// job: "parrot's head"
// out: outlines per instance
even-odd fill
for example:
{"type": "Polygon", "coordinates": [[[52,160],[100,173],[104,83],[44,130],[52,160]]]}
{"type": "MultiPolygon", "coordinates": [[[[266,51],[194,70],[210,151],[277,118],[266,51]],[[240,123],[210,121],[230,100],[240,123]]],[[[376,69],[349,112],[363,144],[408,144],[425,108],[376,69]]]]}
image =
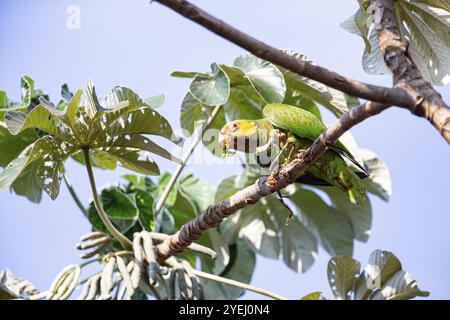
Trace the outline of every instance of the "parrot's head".
{"type": "Polygon", "coordinates": [[[236,120],[228,123],[222,128],[219,134],[219,145],[224,155],[228,155],[230,150],[236,151],[240,151],[248,153],[253,153],[256,149],[260,143],[261,137],[260,133],[258,120],[236,120]]]}

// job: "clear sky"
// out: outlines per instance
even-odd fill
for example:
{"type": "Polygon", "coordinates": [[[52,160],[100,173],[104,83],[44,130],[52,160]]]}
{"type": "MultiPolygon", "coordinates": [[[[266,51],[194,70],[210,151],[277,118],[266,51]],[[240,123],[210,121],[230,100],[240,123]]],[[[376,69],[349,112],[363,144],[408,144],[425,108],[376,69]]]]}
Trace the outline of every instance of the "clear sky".
{"type": "MultiPolygon", "coordinates": [[[[16,100],[20,98],[20,76],[27,74],[34,78],[37,86],[48,92],[53,99],[59,98],[60,85],[67,82],[70,88],[84,88],[87,79],[94,79],[99,95],[116,85],[127,85],[144,97],[164,93],[168,99],[160,111],[177,128],[181,100],[186,92],[189,81],[169,77],[172,70],[205,70],[212,62],[231,63],[243,50],[188,21],[156,3],[150,4],[145,0],[77,0],[65,1],[0,0],[0,68],[1,72],[0,87],[16,100]],[[71,4],[81,8],[81,29],[69,30],[66,26],[68,15],[66,11],[71,4]]],[[[450,174],[449,161],[450,149],[434,128],[424,120],[411,115],[407,111],[394,108],[365,122],[352,130],[360,146],[375,151],[390,167],[394,193],[388,204],[372,196],[373,214],[372,235],[367,243],[356,242],[354,256],[365,264],[370,253],[375,249],[392,250],[401,260],[405,269],[417,278],[422,289],[431,291],[431,299],[450,299],[450,249],[450,208],[448,203],[450,174]]],[[[357,9],[356,1],[246,0],[210,1],[202,0],[195,3],[239,28],[277,47],[295,49],[306,54],[320,64],[357,79],[388,86],[392,83],[390,76],[370,76],[361,69],[362,40],[340,28],[339,24],[357,9]]],[[[66,188],[62,186],[59,198],[52,202],[45,194],[41,205],[36,205],[8,192],[0,193],[0,269],[8,267],[16,274],[30,280],[44,291],[55,275],[66,265],[79,262],[78,253],[74,246],[80,236],[88,232],[90,227],[71,199],[66,188]]],[[[323,291],[328,298],[332,296],[328,288],[326,273],[328,254],[320,250],[318,260],[306,274],[296,274],[281,262],[259,257],[252,283],[294,299],[312,291],[323,291]]],[[[222,179],[240,170],[238,166],[202,165],[190,165],[187,170],[215,185],[222,179]]],[[[67,168],[73,183],[85,204],[90,197],[87,177],[84,167],[70,161],[67,168]]],[[[96,170],[97,186],[120,181],[121,170],[114,172],[96,170]]],[[[439,88],[446,101],[450,102],[449,86],[439,88]]],[[[162,169],[173,170],[173,164],[161,161],[162,169]]],[[[243,298],[260,298],[256,294],[247,293],[243,298]]],[[[329,124],[333,119],[328,115],[325,119],[329,124]]]]}

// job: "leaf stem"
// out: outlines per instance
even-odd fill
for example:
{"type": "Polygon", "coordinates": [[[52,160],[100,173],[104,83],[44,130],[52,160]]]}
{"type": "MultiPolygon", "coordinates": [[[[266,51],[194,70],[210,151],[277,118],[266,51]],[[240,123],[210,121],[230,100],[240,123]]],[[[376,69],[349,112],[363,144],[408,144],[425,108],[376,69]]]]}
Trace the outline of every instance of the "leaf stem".
{"type": "Polygon", "coordinates": [[[132,249],[132,245],[131,241],[127,238],[118,230],[114,226],[104,210],[100,199],[98,195],[94,177],[92,167],[90,156],[88,147],[83,150],[85,162],[93,195],[94,201],[95,206],[100,217],[102,221],[113,237],[120,243],[123,248],[127,250],[132,249]]]}
{"type": "Polygon", "coordinates": [[[74,201],[80,210],[84,215],[86,214],[86,210],[83,205],[77,194],[74,189],[72,185],[66,172],[63,174],[63,178],[66,185],[74,201]]]}
{"type": "Polygon", "coordinates": [[[285,300],[287,299],[277,294],[264,289],[259,288],[251,285],[234,280],[215,275],[198,270],[194,269],[193,268],[192,272],[199,277],[206,279],[212,280],[218,282],[240,288],[273,298],[277,300],[285,300]]]}
{"type": "Polygon", "coordinates": [[[221,109],[221,105],[214,108],[211,114],[207,120],[205,125],[198,136],[195,140],[191,145],[184,156],[183,155],[182,161],[178,166],[175,171],[172,175],[170,179],[156,205],[154,211],[154,222],[157,216],[161,210],[171,190],[175,184],[179,176],[185,167],[187,162],[197,146],[200,141],[201,141],[204,134],[216,117],[221,109]]]}

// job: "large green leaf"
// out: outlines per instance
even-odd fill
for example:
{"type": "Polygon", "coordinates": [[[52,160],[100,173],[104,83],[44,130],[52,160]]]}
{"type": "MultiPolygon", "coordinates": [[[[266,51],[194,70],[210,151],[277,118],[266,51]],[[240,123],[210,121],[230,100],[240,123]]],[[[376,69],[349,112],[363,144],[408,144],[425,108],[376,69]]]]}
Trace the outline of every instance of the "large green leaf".
{"type": "Polygon", "coordinates": [[[234,64],[237,67],[241,69],[245,72],[246,77],[267,103],[279,103],[283,101],[286,90],[286,85],[282,74],[279,69],[269,62],[261,59],[251,54],[245,54],[235,59],[234,64]]]}
{"type": "Polygon", "coordinates": [[[37,168],[36,175],[42,189],[46,191],[52,199],[56,198],[58,194],[61,177],[60,170],[62,162],[66,160],[73,150],[73,147],[59,140],[59,139],[48,136],[44,136],[29,146],[16,158],[8,164],[0,175],[0,190],[3,191],[9,188],[12,184],[29,165],[35,161],[42,160],[41,165],[37,168]]]}
{"type": "Polygon", "coordinates": [[[193,174],[187,174],[180,179],[180,187],[183,192],[193,201],[199,213],[207,209],[209,205],[213,204],[214,200],[214,191],[212,187],[205,182],[193,176],[193,174]]]}
{"type": "Polygon", "coordinates": [[[361,267],[359,262],[348,256],[341,256],[337,257],[333,257],[329,262],[327,271],[329,284],[335,297],[342,300],[348,300],[351,296],[351,291],[352,291],[361,267]]]}
{"type": "Polygon", "coordinates": [[[191,93],[188,92],[185,96],[182,102],[180,116],[180,124],[182,129],[186,130],[185,136],[189,136],[192,135],[194,131],[196,123],[201,119],[202,111],[203,107],[200,101],[193,97],[191,93]]]}
{"type": "Polygon", "coordinates": [[[351,256],[353,252],[353,231],[351,225],[346,216],[329,206],[316,194],[309,190],[298,188],[291,196],[291,200],[299,210],[300,215],[300,220],[312,231],[316,234],[323,248],[332,255],[346,255],[351,256]]]}
{"type": "MultiPolygon", "coordinates": [[[[111,219],[113,223],[121,232],[125,232],[135,225],[139,217],[139,211],[136,205],[133,201],[131,197],[124,193],[123,189],[119,186],[112,186],[101,189],[100,195],[104,211],[111,219]]],[[[108,230],[102,221],[97,211],[93,202],[91,202],[87,212],[87,217],[89,221],[96,230],[109,233],[108,230]]]]}
{"type": "Polygon", "coordinates": [[[246,73],[240,68],[232,66],[221,65],[221,67],[227,75],[230,80],[231,90],[229,97],[224,106],[225,112],[229,120],[242,119],[258,119],[262,117],[262,109],[267,102],[263,99],[262,95],[258,92],[250,81],[246,73]]]}
{"type": "MultiPolygon", "coordinates": [[[[231,260],[224,272],[220,276],[246,283],[250,283],[256,263],[256,257],[252,250],[248,248],[243,239],[239,239],[235,244],[231,246],[230,252],[231,256],[231,260]]],[[[207,300],[208,299],[235,299],[242,295],[245,290],[240,288],[230,286],[206,279],[200,279],[204,287],[207,300]]]]}
{"type": "Polygon", "coordinates": [[[368,239],[371,231],[372,215],[372,211],[370,201],[367,196],[365,200],[358,204],[354,204],[350,202],[347,196],[342,192],[336,188],[332,187],[317,187],[326,193],[329,196],[335,210],[344,215],[345,215],[350,222],[351,223],[355,239],[361,241],[366,242],[368,239]]]}
{"type": "Polygon", "coordinates": [[[227,76],[223,71],[220,66],[215,63],[211,65],[211,73],[198,73],[194,78],[190,86],[190,93],[196,98],[203,103],[210,106],[222,105],[226,102],[230,93],[230,85],[229,80],[227,76]]]}
{"type": "Polygon", "coordinates": [[[280,243],[283,259],[287,266],[296,272],[306,272],[312,265],[317,257],[318,247],[317,239],[303,224],[296,216],[287,226],[286,223],[286,219],[289,213],[287,209],[277,200],[272,197],[268,198],[268,199],[268,204],[271,209],[272,214],[276,218],[278,226],[278,233],[280,233],[280,243]]]}

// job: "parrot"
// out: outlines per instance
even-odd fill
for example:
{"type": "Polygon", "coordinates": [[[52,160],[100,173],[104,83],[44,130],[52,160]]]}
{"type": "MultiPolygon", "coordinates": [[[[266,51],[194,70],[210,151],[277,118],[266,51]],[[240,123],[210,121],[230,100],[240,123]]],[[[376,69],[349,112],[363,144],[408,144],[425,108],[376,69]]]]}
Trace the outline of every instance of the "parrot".
{"type": "MultiPolygon", "coordinates": [[[[255,154],[260,165],[271,166],[275,163],[283,165],[293,160],[301,150],[305,150],[327,129],[320,119],[310,112],[299,107],[278,103],[269,103],[263,109],[264,118],[256,120],[249,120],[241,119],[232,121],[224,125],[219,134],[218,143],[224,156],[236,151],[255,154]]],[[[304,175],[299,178],[297,182],[315,185],[330,185],[338,188],[346,193],[351,203],[358,204],[365,200],[365,190],[362,180],[368,176],[364,167],[356,161],[354,157],[340,140],[333,145],[312,164],[307,169],[304,175]],[[358,171],[348,165],[344,158],[348,159],[357,167],[358,171]]]]}

